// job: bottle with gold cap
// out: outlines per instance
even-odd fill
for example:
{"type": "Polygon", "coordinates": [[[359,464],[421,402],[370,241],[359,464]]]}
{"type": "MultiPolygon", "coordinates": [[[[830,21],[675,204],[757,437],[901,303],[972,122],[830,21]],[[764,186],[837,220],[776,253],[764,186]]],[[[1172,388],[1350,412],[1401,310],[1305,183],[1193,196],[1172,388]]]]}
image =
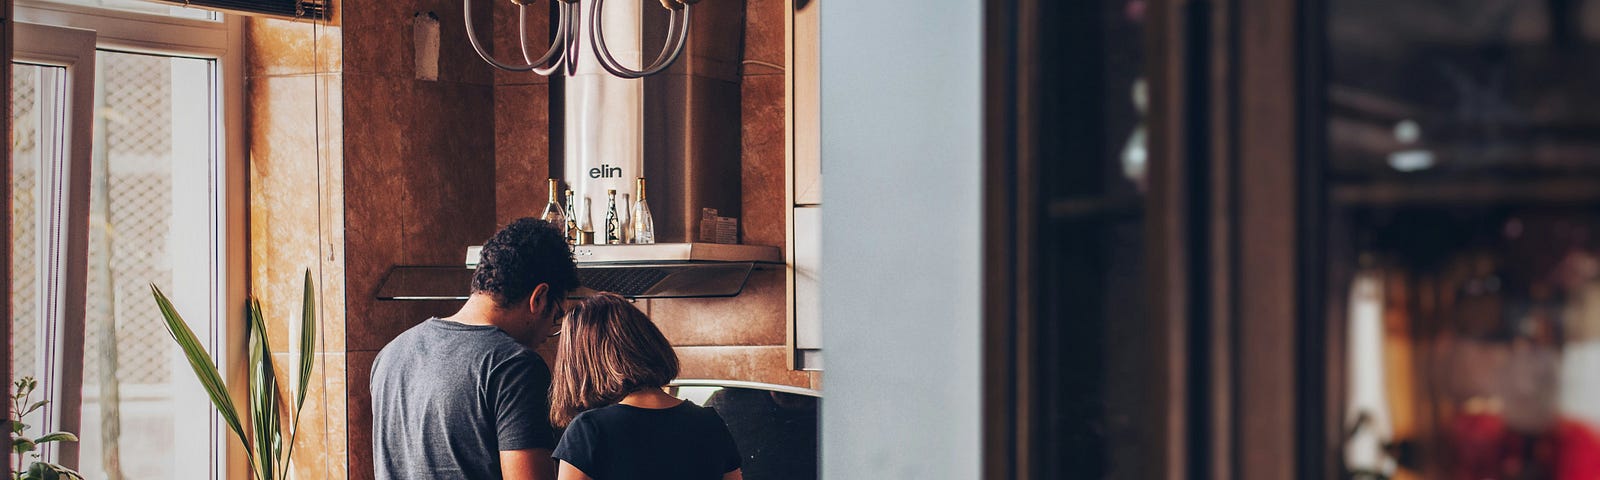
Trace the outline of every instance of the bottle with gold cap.
{"type": "Polygon", "coordinates": [[[580,221],[576,244],[581,245],[596,244],[594,229],[591,218],[591,202],[589,196],[583,197],[583,206],[579,217],[580,221]]]}
{"type": "Polygon", "coordinates": [[[636,193],[630,216],[634,244],[654,244],[653,219],[646,201],[645,178],[639,177],[636,184],[636,193]]]}
{"type": "Polygon", "coordinates": [[[604,244],[621,244],[622,231],[616,203],[616,189],[607,189],[608,204],[605,221],[605,233],[604,244]]]}
{"type": "Polygon", "coordinates": [[[557,228],[565,229],[567,222],[567,214],[558,201],[558,180],[551,177],[548,181],[548,202],[542,215],[541,219],[549,223],[557,228]]]}
{"type": "Polygon", "coordinates": [[[574,192],[570,189],[565,190],[565,201],[566,211],[568,214],[566,218],[565,231],[567,242],[574,245],[579,244],[580,234],[580,225],[577,218],[578,214],[577,206],[574,202],[574,192]]]}

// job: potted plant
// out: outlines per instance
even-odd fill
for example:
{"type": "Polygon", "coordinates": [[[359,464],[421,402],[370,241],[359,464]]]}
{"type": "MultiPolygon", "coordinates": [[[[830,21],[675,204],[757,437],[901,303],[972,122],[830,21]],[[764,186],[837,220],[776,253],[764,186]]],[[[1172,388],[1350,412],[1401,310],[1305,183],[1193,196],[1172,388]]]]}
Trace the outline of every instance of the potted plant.
{"type": "Polygon", "coordinates": [[[271,357],[263,314],[259,301],[252,297],[247,300],[245,310],[249,340],[248,418],[242,418],[232,402],[213,359],[161,290],[152,284],[151,289],[165,322],[168,331],[181,349],[216,410],[245,448],[252,475],[255,480],[281,480],[287,477],[312,366],[316,335],[315,303],[311,274],[308,268],[305,273],[298,366],[298,385],[289,422],[289,434],[285,445],[284,421],[279,411],[288,396],[278,383],[271,357]],[[248,432],[244,427],[245,421],[250,422],[248,432]]]}
{"type": "Polygon", "coordinates": [[[11,427],[13,466],[11,478],[15,480],[31,480],[84,479],[79,473],[71,469],[60,465],[39,460],[41,456],[37,449],[42,445],[58,442],[77,442],[78,438],[74,434],[67,432],[54,432],[38,437],[30,437],[27,430],[31,427],[23,422],[23,418],[48,404],[48,400],[33,401],[32,394],[39,384],[32,376],[25,376],[13,383],[14,390],[11,399],[11,427]],[[25,465],[29,456],[36,460],[25,465]]]}

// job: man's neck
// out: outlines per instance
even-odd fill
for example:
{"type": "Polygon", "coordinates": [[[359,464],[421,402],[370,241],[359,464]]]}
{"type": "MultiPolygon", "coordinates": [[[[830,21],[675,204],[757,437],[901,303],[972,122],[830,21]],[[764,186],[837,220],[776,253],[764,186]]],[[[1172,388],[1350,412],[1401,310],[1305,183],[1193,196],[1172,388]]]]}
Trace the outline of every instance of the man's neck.
{"type": "Polygon", "coordinates": [[[473,325],[503,327],[505,322],[509,320],[504,309],[499,308],[492,296],[474,293],[469,298],[460,310],[451,316],[441,319],[468,325],[473,325]]]}

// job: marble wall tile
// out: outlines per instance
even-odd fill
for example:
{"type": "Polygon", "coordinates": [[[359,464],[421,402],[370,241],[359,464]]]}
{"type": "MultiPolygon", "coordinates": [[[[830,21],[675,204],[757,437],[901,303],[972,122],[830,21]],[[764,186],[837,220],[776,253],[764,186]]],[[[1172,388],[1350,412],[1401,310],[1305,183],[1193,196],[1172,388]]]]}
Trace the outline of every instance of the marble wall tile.
{"type": "Polygon", "coordinates": [[[647,300],[651,318],[675,346],[745,345],[784,345],[786,341],[785,278],[783,268],[769,268],[752,272],[743,292],[737,296],[728,298],[647,300]]]}
{"type": "Polygon", "coordinates": [[[464,258],[465,246],[479,244],[494,231],[492,99],[487,85],[444,84],[383,75],[349,74],[346,83],[347,134],[363,142],[348,144],[345,169],[347,247],[347,341],[351,350],[378,350],[397,334],[430,316],[452,314],[460,302],[400,302],[375,300],[376,289],[384,274],[395,265],[457,264],[464,258]]]}
{"type": "Polygon", "coordinates": [[[347,355],[347,366],[346,371],[348,398],[347,408],[348,416],[347,429],[348,447],[348,478],[352,480],[370,480],[374,478],[371,428],[372,424],[371,400],[369,384],[371,367],[376,356],[377,351],[349,351],[347,355]]]}
{"type": "Polygon", "coordinates": [[[495,190],[494,119],[492,87],[487,85],[417,82],[407,134],[411,141],[409,154],[402,158],[404,186],[410,193],[410,201],[396,206],[401,209],[405,260],[414,264],[459,264],[464,260],[466,246],[480,244],[495,231],[495,190]]]}
{"type": "Polygon", "coordinates": [[[319,127],[324,133],[320,138],[321,160],[321,228],[319,236],[320,270],[313,269],[313,276],[318,282],[320,320],[322,327],[324,351],[342,353],[345,349],[346,325],[345,316],[346,268],[345,239],[344,146],[342,75],[332,74],[317,77],[321,87],[318,93],[319,127]]]}
{"type": "MultiPolygon", "coordinates": [[[[346,390],[345,353],[317,354],[313,367],[299,424],[299,433],[295,439],[295,451],[291,469],[297,479],[346,479],[346,390]]],[[[297,357],[286,353],[275,353],[274,358],[281,381],[293,381],[298,370],[297,357]]],[[[284,431],[289,431],[287,422],[284,431]]]]}
{"type": "Polygon", "coordinates": [[[274,351],[287,351],[291,322],[297,325],[304,269],[318,267],[320,204],[337,200],[318,196],[319,164],[336,160],[315,156],[318,140],[314,126],[318,106],[308,94],[318,79],[308,76],[256,77],[248,80],[248,102],[255,107],[248,112],[250,123],[250,239],[252,292],[262,303],[268,323],[269,341],[274,351]]]}
{"type": "Polygon", "coordinates": [[[495,182],[496,224],[504,225],[517,218],[540,215],[548,198],[546,179],[550,177],[549,120],[549,85],[499,85],[494,91],[495,143],[495,182]]]}
{"type": "Polygon", "coordinates": [[[745,76],[741,85],[742,96],[741,100],[743,121],[741,128],[742,152],[742,207],[744,216],[741,220],[745,243],[752,244],[786,247],[786,175],[784,81],[783,76],[745,76]]]}
{"type": "MultiPolygon", "coordinates": [[[[781,65],[785,65],[786,33],[786,10],[792,0],[747,0],[745,8],[744,60],[760,62],[764,64],[781,65]]],[[[743,64],[742,72],[746,75],[783,75],[783,70],[763,64],[743,64]]]]}
{"type": "Polygon", "coordinates": [[[807,372],[788,370],[788,349],[782,346],[687,346],[675,348],[680,360],[680,378],[691,379],[711,379],[748,381],[788,385],[809,388],[812,382],[807,372]]]}
{"type": "Polygon", "coordinates": [[[245,17],[246,76],[282,75],[293,75],[319,73],[338,73],[342,67],[342,38],[340,26],[324,24],[316,24],[308,20],[292,20],[264,17],[245,17]]]}
{"type": "Polygon", "coordinates": [[[378,283],[402,252],[401,212],[395,206],[409,201],[404,184],[402,159],[409,148],[405,125],[407,114],[404,103],[390,100],[412,96],[411,81],[373,75],[346,74],[344,103],[346,114],[352,121],[345,125],[346,135],[355,140],[346,144],[344,170],[346,247],[345,286],[346,342],[349,349],[378,349],[364,344],[387,316],[373,310],[378,283]]]}

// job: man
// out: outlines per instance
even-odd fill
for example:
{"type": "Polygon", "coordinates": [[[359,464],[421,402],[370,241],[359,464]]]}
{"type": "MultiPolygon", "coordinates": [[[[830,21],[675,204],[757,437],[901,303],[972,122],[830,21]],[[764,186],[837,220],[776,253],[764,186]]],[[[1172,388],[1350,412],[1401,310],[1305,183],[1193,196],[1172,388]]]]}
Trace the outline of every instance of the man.
{"type": "Polygon", "coordinates": [[[578,283],[573,258],[560,230],[541,220],[524,217],[505,227],[485,243],[467,303],[450,318],[432,318],[404,332],[382,349],[373,364],[371,380],[375,474],[379,480],[470,479],[547,480],[556,478],[550,453],[557,440],[548,420],[549,367],[532,349],[556,332],[564,298],[578,283]]]}

